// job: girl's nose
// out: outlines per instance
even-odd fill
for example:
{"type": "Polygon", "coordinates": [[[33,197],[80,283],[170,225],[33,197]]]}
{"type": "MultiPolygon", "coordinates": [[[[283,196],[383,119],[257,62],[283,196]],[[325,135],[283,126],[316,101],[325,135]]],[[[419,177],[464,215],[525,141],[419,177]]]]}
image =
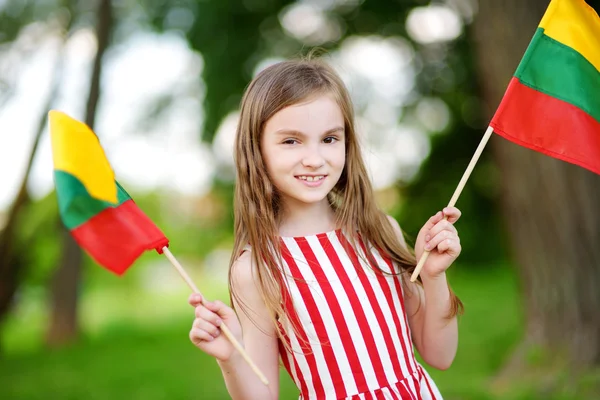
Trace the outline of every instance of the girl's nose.
{"type": "Polygon", "coordinates": [[[320,153],[319,151],[312,151],[309,153],[305,154],[305,155],[302,160],[302,165],[305,167],[315,169],[322,167],[325,163],[325,161],[323,157],[320,153]]]}

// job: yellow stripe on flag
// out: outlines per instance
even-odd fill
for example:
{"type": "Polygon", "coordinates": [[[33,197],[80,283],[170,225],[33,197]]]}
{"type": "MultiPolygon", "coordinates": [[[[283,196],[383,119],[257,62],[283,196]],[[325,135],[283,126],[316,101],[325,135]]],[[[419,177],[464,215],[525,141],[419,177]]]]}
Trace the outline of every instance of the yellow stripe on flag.
{"type": "Polygon", "coordinates": [[[77,178],[85,187],[91,197],[113,203],[117,203],[117,190],[114,173],[96,136],[88,126],[76,120],[61,112],[52,110],[49,114],[51,141],[52,145],[54,168],[68,173],[77,178]]]}
{"type": "Polygon", "coordinates": [[[600,71],[600,19],[594,9],[592,8],[582,0],[552,0],[540,23],[539,27],[543,28],[546,35],[574,49],[589,61],[595,67],[597,71],[600,71]]]}

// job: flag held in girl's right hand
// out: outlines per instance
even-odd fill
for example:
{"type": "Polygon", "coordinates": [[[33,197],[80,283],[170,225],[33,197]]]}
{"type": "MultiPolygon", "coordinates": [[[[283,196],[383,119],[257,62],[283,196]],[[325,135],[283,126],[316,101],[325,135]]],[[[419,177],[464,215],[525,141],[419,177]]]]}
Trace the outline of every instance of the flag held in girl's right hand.
{"type": "Polygon", "coordinates": [[[503,99],[490,124],[494,131],[510,141],[553,157],[581,166],[600,175],[600,19],[596,11],[582,0],[552,0],[538,27],[532,40],[508,87],[503,99]]]}
{"type": "Polygon", "coordinates": [[[147,217],[115,179],[114,174],[96,135],[88,126],[58,111],[49,111],[49,117],[54,166],[54,177],[60,215],[63,222],[79,245],[98,263],[109,270],[119,275],[123,274],[144,251],[155,249],[161,254],[163,247],[168,246],[168,240],[158,227],[147,217]]]}

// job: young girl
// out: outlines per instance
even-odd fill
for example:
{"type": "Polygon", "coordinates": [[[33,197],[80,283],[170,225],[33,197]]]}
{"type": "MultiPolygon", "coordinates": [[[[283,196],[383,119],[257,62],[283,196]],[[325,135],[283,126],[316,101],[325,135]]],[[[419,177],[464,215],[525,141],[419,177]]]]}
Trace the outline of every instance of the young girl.
{"type": "Polygon", "coordinates": [[[218,301],[212,302],[193,294],[188,301],[195,307],[195,318],[190,334],[191,341],[204,352],[215,357],[222,371],[228,391],[233,399],[278,399],[280,358],[299,390],[302,399],[441,399],[440,393],[427,373],[415,360],[413,344],[427,364],[440,369],[449,368],[456,353],[458,336],[456,316],[462,305],[447,284],[445,271],[460,253],[460,241],[453,224],[461,215],[457,208],[447,208],[430,218],[419,232],[415,246],[417,259],[425,249],[432,251],[416,285],[408,280],[415,267],[415,258],[406,245],[398,223],[377,208],[356,135],[352,103],[341,79],[329,66],[318,60],[285,61],[265,69],[250,83],[242,100],[235,152],[237,175],[235,194],[235,241],[230,268],[230,287],[233,309],[218,301]],[[270,382],[264,386],[220,331],[219,326],[225,323],[270,382]]]}

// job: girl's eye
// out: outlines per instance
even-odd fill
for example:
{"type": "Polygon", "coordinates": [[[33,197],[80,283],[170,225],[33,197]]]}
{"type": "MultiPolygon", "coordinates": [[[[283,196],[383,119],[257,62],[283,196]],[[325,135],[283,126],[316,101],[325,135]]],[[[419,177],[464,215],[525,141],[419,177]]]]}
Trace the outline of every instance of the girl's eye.
{"type": "Polygon", "coordinates": [[[338,141],[338,138],[333,136],[332,136],[324,138],[324,142],[327,144],[331,144],[334,143],[338,141]]]}
{"type": "Polygon", "coordinates": [[[295,139],[287,139],[283,141],[282,144],[292,145],[297,143],[297,140],[295,139]]]}

